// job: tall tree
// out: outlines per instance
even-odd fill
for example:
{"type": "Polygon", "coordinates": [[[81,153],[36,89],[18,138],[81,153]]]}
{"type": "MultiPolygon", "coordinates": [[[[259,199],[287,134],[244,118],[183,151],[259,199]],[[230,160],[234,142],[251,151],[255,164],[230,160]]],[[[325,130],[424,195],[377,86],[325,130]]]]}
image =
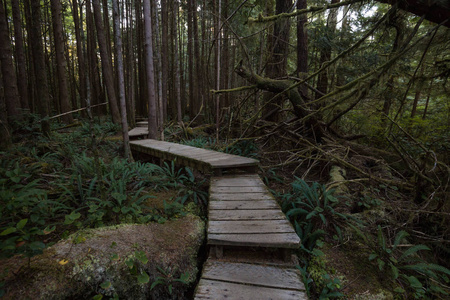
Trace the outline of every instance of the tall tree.
{"type": "Polygon", "coordinates": [[[36,102],[37,110],[41,118],[41,127],[43,134],[49,136],[50,134],[50,123],[45,119],[49,114],[49,94],[44,53],[41,29],[41,5],[40,0],[27,0],[27,3],[31,9],[30,32],[29,31],[33,59],[34,75],[36,94],[36,102]]]}
{"type": "MultiPolygon", "coordinates": [[[[321,45],[322,47],[320,55],[320,66],[331,60],[332,50],[332,41],[336,30],[337,22],[337,18],[338,8],[334,8],[329,10],[329,14],[327,20],[327,25],[325,29],[325,42],[321,45]]],[[[319,76],[317,84],[317,88],[316,97],[317,99],[321,97],[328,92],[328,87],[329,75],[328,73],[330,69],[328,68],[322,72],[319,76]]],[[[331,0],[331,4],[339,3],[341,0],[331,0]]]]}
{"type": "MultiPolygon", "coordinates": [[[[268,47],[271,52],[268,61],[266,69],[266,76],[270,78],[279,78],[287,76],[287,62],[290,32],[290,22],[288,18],[284,20],[280,20],[276,22],[273,28],[273,36],[269,43],[272,42],[268,47]]],[[[278,97],[276,101],[270,100],[273,98],[274,94],[266,94],[266,101],[273,101],[265,106],[264,113],[266,120],[271,121],[278,121],[278,114],[277,112],[282,102],[282,98],[278,97]]],[[[292,7],[292,0],[276,0],[276,14],[279,14],[289,12],[292,7]]]]}
{"type": "MultiPolygon", "coordinates": [[[[56,65],[58,82],[59,98],[59,102],[61,110],[61,113],[63,113],[71,111],[71,104],[69,100],[68,88],[66,70],[66,62],[64,53],[65,51],[65,44],[63,35],[62,16],[62,9],[60,0],[51,0],[51,6],[53,29],[55,49],[56,59],[56,65]]],[[[63,122],[68,123],[72,123],[73,119],[72,114],[67,114],[62,117],[63,122]]]]}
{"type": "Polygon", "coordinates": [[[145,41],[145,58],[147,81],[146,85],[148,94],[148,122],[149,138],[154,139],[158,139],[157,116],[157,111],[155,91],[154,69],[153,60],[153,39],[151,11],[150,8],[150,0],[144,0],[143,4],[145,41]]]}
{"type": "Polygon", "coordinates": [[[174,85],[176,102],[177,120],[180,125],[182,122],[182,110],[181,89],[180,78],[182,77],[180,69],[178,42],[177,18],[179,9],[179,5],[178,0],[173,1],[174,7],[172,19],[173,19],[173,28],[172,26],[173,31],[174,49],[173,48],[174,56],[173,66],[174,68],[174,78],[175,76],[174,85]]]}
{"type": "Polygon", "coordinates": [[[125,94],[124,71],[123,59],[122,50],[122,41],[120,24],[119,11],[119,5],[118,0],[113,0],[113,15],[114,21],[115,43],[115,48],[117,60],[118,83],[119,97],[120,106],[121,112],[122,126],[122,130],[124,146],[125,156],[127,159],[130,158],[131,151],[130,151],[128,131],[127,116],[126,103],[125,94]]]}
{"type": "MultiPolygon", "coordinates": [[[[4,95],[0,94],[0,136],[3,138],[0,138],[0,149],[3,150],[8,148],[11,144],[11,137],[10,130],[8,124],[6,108],[4,95]]],[[[0,90],[4,89],[3,88],[3,80],[0,80],[0,90]]],[[[0,73],[0,77],[2,77],[1,75],[0,73]]]]}
{"type": "MultiPolygon", "coordinates": [[[[80,20],[78,5],[78,0],[72,0],[72,12],[74,23],[75,34],[76,42],[76,47],[78,63],[79,90],[80,99],[80,103],[81,107],[85,107],[86,103],[87,91],[86,85],[87,83],[86,76],[86,72],[85,54],[83,50],[84,48],[84,39],[82,39],[81,33],[83,30],[83,24],[80,20]]],[[[81,15],[83,13],[81,9],[80,11],[81,15]]]]}
{"type": "MultiPolygon", "coordinates": [[[[168,14],[169,6],[167,0],[161,0],[161,29],[162,33],[161,38],[161,45],[162,49],[161,53],[162,55],[161,60],[162,66],[161,64],[162,84],[162,93],[163,115],[167,117],[168,89],[169,54],[169,12],[168,14]]],[[[171,12],[174,14],[176,12],[171,12]]],[[[176,36],[174,39],[176,40],[176,36]]]]}
{"type": "MultiPolygon", "coordinates": [[[[306,25],[307,21],[307,14],[300,14],[297,19],[297,73],[298,77],[303,78],[308,72],[308,37],[306,25]]],[[[297,10],[306,9],[307,5],[307,0],[297,0],[297,10]]],[[[306,85],[301,85],[300,90],[304,96],[307,96],[307,89],[306,85]]]]}
{"type": "Polygon", "coordinates": [[[17,84],[20,97],[21,107],[25,110],[29,110],[29,106],[28,85],[26,71],[26,61],[25,57],[21,18],[19,2],[18,0],[12,0],[11,2],[13,19],[14,27],[15,54],[17,69],[17,84]]]}
{"type": "Polygon", "coordinates": [[[115,89],[112,63],[110,53],[108,50],[108,42],[106,38],[101,11],[100,4],[99,0],[92,0],[94,17],[98,41],[102,67],[103,72],[103,76],[105,80],[105,84],[109,102],[109,106],[111,110],[112,118],[114,123],[120,123],[121,119],[115,89]]]}
{"type": "Polygon", "coordinates": [[[12,58],[12,53],[11,42],[9,36],[9,32],[6,19],[7,18],[4,5],[3,0],[0,0],[0,57],[2,76],[4,89],[4,93],[8,117],[16,117],[19,115],[20,103],[19,92],[18,94],[16,75],[14,66],[12,58]]]}

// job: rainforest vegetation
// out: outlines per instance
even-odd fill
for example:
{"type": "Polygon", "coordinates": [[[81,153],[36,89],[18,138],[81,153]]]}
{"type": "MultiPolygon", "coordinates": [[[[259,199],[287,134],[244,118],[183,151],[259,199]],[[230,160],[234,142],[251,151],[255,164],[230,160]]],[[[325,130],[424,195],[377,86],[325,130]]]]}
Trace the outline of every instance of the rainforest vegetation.
{"type": "MultiPolygon", "coordinates": [[[[450,293],[450,46],[450,7],[447,1],[297,0],[159,0],[0,0],[0,267],[0,298],[22,279],[8,266],[19,257],[29,262],[54,244],[84,229],[124,224],[162,224],[193,213],[206,220],[208,175],[168,162],[159,165],[141,161],[130,152],[128,131],[140,120],[148,121],[148,137],[255,158],[260,161],[259,173],[276,197],[302,241],[297,263],[308,294],[312,299],[445,299],[450,293]]],[[[147,272],[133,274],[139,284],[166,285],[168,295],[188,281],[189,273],[172,275],[158,268],[160,276],[150,283],[147,272]]],[[[106,281],[92,288],[92,298],[101,299],[111,285],[106,281]]],[[[137,270],[136,264],[148,258],[136,250],[136,263],[130,262],[130,270],[137,270]]],[[[83,242],[83,235],[76,235],[75,242],[83,242]]]]}

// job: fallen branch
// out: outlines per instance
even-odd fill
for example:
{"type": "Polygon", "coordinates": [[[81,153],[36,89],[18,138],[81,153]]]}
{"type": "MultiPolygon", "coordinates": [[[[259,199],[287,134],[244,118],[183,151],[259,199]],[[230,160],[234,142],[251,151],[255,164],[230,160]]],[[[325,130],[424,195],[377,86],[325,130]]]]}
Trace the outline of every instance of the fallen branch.
{"type": "Polygon", "coordinates": [[[106,103],[103,103],[95,105],[74,110],[64,113],[54,116],[48,118],[48,120],[49,120],[63,116],[76,112],[100,106],[108,104],[108,102],[104,102],[106,103]]]}

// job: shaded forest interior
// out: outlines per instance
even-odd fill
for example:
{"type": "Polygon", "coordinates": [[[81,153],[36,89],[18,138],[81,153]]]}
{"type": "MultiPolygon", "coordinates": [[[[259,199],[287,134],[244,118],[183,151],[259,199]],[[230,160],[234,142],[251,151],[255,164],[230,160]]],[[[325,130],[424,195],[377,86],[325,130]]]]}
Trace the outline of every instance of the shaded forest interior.
{"type": "MultiPolygon", "coordinates": [[[[278,199],[302,241],[299,266],[310,297],[355,297],[365,289],[364,282],[357,274],[363,272],[374,273],[372,294],[376,294],[379,285],[383,293],[404,298],[446,297],[449,292],[450,262],[450,166],[450,3],[438,1],[290,0],[189,0],[185,1],[115,0],[0,0],[0,201],[0,224],[1,258],[21,254],[32,257],[62,237],[63,232],[126,222],[148,222],[171,218],[159,214],[147,219],[141,207],[116,211],[106,206],[96,213],[81,190],[87,187],[97,191],[99,199],[108,199],[105,164],[134,163],[129,147],[128,131],[136,126],[136,120],[148,120],[148,138],[177,142],[259,159],[261,163],[259,172],[278,199]],[[66,206],[49,215],[34,210],[44,195],[66,206]],[[57,188],[59,177],[72,180],[73,187],[57,188]],[[90,169],[77,165],[79,159],[94,166],[90,169]],[[86,219],[81,226],[71,225],[77,218],[86,219]],[[47,232],[53,236],[47,244],[44,238],[47,232]],[[353,256],[350,249],[358,249],[361,255],[353,256]],[[82,197],[84,206],[74,203],[82,197]],[[68,193],[77,183],[79,190],[68,193]],[[345,276],[338,271],[351,269],[345,276]],[[367,264],[367,270],[361,271],[361,264],[367,264]]],[[[182,187],[177,201],[181,206],[193,201],[203,217],[207,207],[204,177],[185,168],[180,185],[167,179],[172,190],[182,187]]],[[[142,193],[131,182],[144,178],[136,175],[120,193],[142,193]]],[[[176,178],[181,175],[169,163],[163,177],[176,178]]],[[[149,183],[144,189],[160,188],[149,183]]]]}

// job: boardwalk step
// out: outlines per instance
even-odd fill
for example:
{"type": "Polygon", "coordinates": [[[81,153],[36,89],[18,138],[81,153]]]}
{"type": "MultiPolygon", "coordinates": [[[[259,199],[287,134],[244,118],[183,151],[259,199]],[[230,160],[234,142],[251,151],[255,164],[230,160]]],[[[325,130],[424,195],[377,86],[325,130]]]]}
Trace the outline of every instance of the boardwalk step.
{"type": "Polygon", "coordinates": [[[208,245],[221,246],[248,247],[256,247],[290,249],[298,248],[300,244],[300,240],[294,229],[281,210],[275,199],[264,184],[258,175],[254,175],[214,177],[211,179],[208,224],[207,233],[208,245]]]}
{"type": "Polygon", "coordinates": [[[197,287],[195,299],[298,299],[307,299],[304,290],[304,286],[300,279],[300,275],[297,269],[291,268],[284,268],[272,266],[257,265],[244,263],[224,262],[212,260],[208,260],[204,267],[202,278],[197,287]]]}

